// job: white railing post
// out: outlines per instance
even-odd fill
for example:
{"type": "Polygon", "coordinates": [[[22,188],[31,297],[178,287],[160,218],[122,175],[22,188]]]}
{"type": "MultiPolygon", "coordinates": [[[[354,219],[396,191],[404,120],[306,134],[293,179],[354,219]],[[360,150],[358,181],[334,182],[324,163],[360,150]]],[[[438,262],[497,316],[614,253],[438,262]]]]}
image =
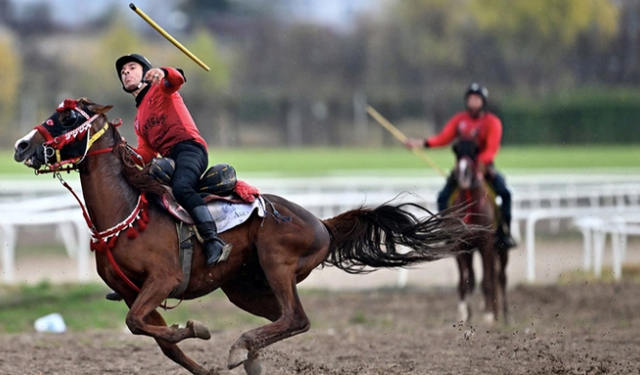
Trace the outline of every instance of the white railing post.
{"type": "Polygon", "coordinates": [[[3,279],[5,283],[14,283],[15,255],[15,246],[16,240],[15,229],[13,225],[7,224],[1,224],[0,227],[2,229],[3,235],[2,250],[3,254],[2,259],[2,263],[4,274],[3,279]]]}
{"type": "Polygon", "coordinates": [[[535,225],[538,219],[536,212],[531,213],[526,221],[526,237],[527,271],[527,281],[531,283],[535,281],[535,225]]]}
{"type": "Polygon", "coordinates": [[[606,234],[602,228],[595,228],[593,232],[594,256],[594,273],[597,277],[601,277],[603,262],[603,254],[605,249],[606,243],[606,234]]]}

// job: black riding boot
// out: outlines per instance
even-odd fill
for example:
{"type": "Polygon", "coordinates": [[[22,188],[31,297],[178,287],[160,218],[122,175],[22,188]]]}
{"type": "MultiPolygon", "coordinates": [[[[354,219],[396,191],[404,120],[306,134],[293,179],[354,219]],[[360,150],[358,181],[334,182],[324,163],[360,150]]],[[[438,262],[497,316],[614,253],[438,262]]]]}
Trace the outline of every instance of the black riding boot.
{"type": "Polygon", "coordinates": [[[105,296],[106,299],[112,301],[122,301],[123,299],[123,297],[118,293],[114,291],[112,291],[105,296]]]}
{"type": "Polygon", "coordinates": [[[497,241],[499,241],[498,246],[504,246],[507,250],[516,247],[517,245],[515,241],[511,235],[511,220],[507,217],[506,219],[502,219],[499,225],[497,232],[497,241]]]}
{"type": "Polygon", "coordinates": [[[196,227],[203,241],[203,248],[207,261],[207,265],[209,266],[226,260],[232,247],[232,244],[226,244],[223,240],[218,237],[216,224],[211,215],[207,207],[203,205],[195,207],[190,213],[196,225],[196,227]]]}

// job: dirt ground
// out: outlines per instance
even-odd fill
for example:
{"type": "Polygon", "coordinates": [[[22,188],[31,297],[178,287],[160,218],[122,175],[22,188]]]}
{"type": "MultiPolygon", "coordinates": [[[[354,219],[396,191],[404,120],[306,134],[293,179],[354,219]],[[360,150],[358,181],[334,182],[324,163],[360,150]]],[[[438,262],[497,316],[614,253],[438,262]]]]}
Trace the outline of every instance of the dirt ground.
{"type": "MultiPolygon", "coordinates": [[[[471,326],[455,323],[457,296],[452,288],[418,288],[344,292],[304,292],[301,298],[312,323],[312,329],[305,334],[274,344],[261,353],[265,374],[356,374],[360,375],[403,374],[640,374],[640,283],[607,284],[603,283],[576,282],[567,285],[519,286],[509,289],[510,324],[490,327],[481,323],[480,314],[473,316],[471,326]]],[[[152,339],[121,332],[94,331],[57,334],[0,335],[0,374],[56,374],[188,374],[162,355],[152,339]]],[[[186,341],[180,346],[194,359],[212,368],[211,374],[244,374],[241,368],[229,371],[225,367],[228,350],[242,331],[251,327],[239,324],[214,333],[211,341],[186,341]]],[[[219,313],[229,309],[227,301],[218,299],[203,306],[219,313]]],[[[478,313],[479,297],[476,291],[472,304],[478,313]]]]}

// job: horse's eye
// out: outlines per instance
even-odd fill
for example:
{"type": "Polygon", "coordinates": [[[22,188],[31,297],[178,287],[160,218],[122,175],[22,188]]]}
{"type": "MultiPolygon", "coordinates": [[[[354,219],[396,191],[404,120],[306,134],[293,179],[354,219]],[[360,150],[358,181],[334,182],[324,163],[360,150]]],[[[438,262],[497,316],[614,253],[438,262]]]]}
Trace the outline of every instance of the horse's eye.
{"type": "Polygon", "coordinates": [[[76,125],[75,124],[77,120],[77,115],[75,111],[68,111],[68,112],[61,115],[60,122],[64,127],[72,127],[70,126],[76,125]]]}

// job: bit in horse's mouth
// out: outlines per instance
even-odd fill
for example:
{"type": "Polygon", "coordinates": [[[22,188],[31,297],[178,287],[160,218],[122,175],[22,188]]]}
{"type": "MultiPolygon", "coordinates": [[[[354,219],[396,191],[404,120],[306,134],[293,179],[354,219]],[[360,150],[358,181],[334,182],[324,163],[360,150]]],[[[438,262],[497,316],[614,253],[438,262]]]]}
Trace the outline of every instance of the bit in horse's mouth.
{"type": "Polygon", "coordinates": [[[24,160],[23,164],[28,167],[35,169],[39,169],[41,167],[42,163],[41,163],[36,159],[36,155],[34,155],[24,160]]]}

